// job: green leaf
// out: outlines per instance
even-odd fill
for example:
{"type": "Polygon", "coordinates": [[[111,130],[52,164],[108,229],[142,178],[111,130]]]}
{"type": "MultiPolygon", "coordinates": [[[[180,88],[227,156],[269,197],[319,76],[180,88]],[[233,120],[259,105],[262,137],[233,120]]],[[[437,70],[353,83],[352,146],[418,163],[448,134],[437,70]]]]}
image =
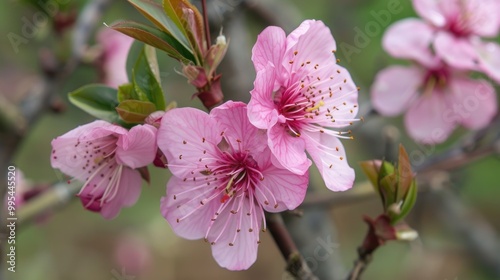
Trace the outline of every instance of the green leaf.
{"type": "Polygon", "coordinates": [[[137,60],[141,54],[145,45],[142,41],[136,40],[135,39],[129,51],[127,58],[126,64],[128,80],[131,81],[133,80],[133,76],[132,71],[137,61],[137,60]]]}
{"type": "Polygon", "coordinates": [[[390,163],[386,161],[383,161],[380,168],[379,173],[379,179],[383,178],[388,175],[394,173],[394,166],[390,163]]]}
{"type": "Polygon", "coordinates": [[[378,194],[379,193],[380,193],[378,185],[378,180],[379,168],[381,167],[377,167],[376,164],[375,160],[370,160],[368,161],[364,161],[359,163],[363,171],[370,181],[374,187],[378,194]]]}
{"type": "Polygon", "coordinates": [[[395,224],[405,218],[409,213],[413,207],[416,201],[418,190],[415,180],[414,179],[411,183],[407,193],[405,199],[402,204],[400,214],[391,221],[392,224],[395,224]]]}
{"type": "Polygon", "coordinates": [[[162,6],[158,3],[146,0],[128,0],[134,7],[150,21],[156,26],[163,31],[171,35],[181,44],[187,49],[190,49],[189,43],[183,31],[181,31],[173,21],[173,20],[166,15],[164,10],[162,6]]]}
{"type": "Polygon", "coordinates": [[[404,147],[400,143],[399,148],[398,169],[398,185],[397,189],[396,200],[399,201],[404,198],[410,187],[412,183],[413,179],[413,174],[411,168],[411,164],[407,153],[404,147]]]}
{"type": "Polygon", "coordinates": [[[119,117],[115,109],[118,104],[117,95],[117,90],[103,85],[91,84],[82,87],[68,94],[70,102],[84,111],[97,118],[113,123],[119,123],[119,117]]]}
{"type": "Polygon", "coordinates": [[[117,105],[116,109],[121,119],[127,123],[143,123],[145,118],[151,114],[152,112],[156,111],[156,107],[153,103],[135,100],[126,100],[117,105]]]}
{"type": "Polygon", "coordinates": [[[166,52],[170,56],[186,64],[196,61],[193,54],[173,37],[169,34],[150,26],[131,21],[122,21],[109,26],[111,28],[136,39],[154,47],[158,48],[166,52]]]}
{"type": "Polygon", "coordinates": [[[397,181],[396,174],[393,173],[386,176],[382,178],[379,182],[379,187],[383,201],[384,209],[386,210],[393,204],[398,202],[395,199],[395,192],[397,184],[397,181]]]}
{"type": "Polygon", "coordinates": [[[135,93],[134,85],[131,83],[127,83],[129,84],[124,84],[118,87],[118,93],[117,98],[118,102],[121,102],[125,100],[138,100],[139,98],[136,92],[135,93]]]}
{"type": "Polygon", "coordinates": [[[139,98],[140,100],[152,102],[156,107],[157,110],[165,110],[166,104],[163,92],[159,78],[159,72],[154,49],[148,46],[145,46],[134,67],[133,72],[133,82],[135,91],[139,94],[139,97],[145,96],[146,100],[143,98],[139,98]]]}

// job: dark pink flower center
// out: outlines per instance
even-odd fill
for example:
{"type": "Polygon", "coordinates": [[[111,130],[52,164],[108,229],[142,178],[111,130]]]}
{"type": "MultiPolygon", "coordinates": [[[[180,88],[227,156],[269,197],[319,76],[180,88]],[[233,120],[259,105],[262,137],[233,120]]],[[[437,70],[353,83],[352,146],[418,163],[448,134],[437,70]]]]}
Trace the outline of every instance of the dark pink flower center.
{"type": "Polygon", "coordinates": [[[442,67],[433,69],[428,69],[425,76],[424,77],[423,86],[424,84],[424,91],[431,90],[435,88],[439,88],[441,89],[446,87],[450,76],[450,70],[443,66],[442,67]]]}
{"type": "MultiPolygon", "coordinates": [[[[199,170],[191,172],[193,182],[200,182],[199,185],[173,195],[174,200],[184,195],[190,198],[182,204],[178,204],[177,208],[185,207],[184,216],[178,217],[177,222],[181,222],[197,211],[204,211],[203,208],[207,205],[216,205],[216,210],[213,214],[210,224],[206,232],[205,239],[213,245],[220,239],[229,228],[229,220],[220,221],[224,226],[215,228],[212,227],[222,213],[229,213],[229,219],[236,218],[236,224],[241,225],[243,219],[250,219],[250,226],[247,231],[252,232],[256,228],[260,228],[261,221],[258,217],[264,217],[264,211],[257,199],[257,195],[264,198],[264,204],[268,205],[274,203],[275,207],[278,207],[276,199],[269,190],[262,190],[266,187],[262,185],[257,186],[264,177],[257,162],[253,157],[250,152],[241,148],[241,141],[237,140],[240,147],[236,148],[231,146],[225,139],[218,145],[220,152],[215,161],[206,165],[204,170],[199,170]],[[195,207],[191,206],[196,202],[200,203],[195,207]],[[213,231],[217,233],[209,234],[213,231]]],[[[230,247],[234,245],[237,235],[242,229],[238,228],[233,234],[233,241],[229,243],[230,247]]],[[[186,177],[184,181],[189,180],[186,177]]]]}
{"type": "Polygon", "coordinates": [[[117,163],[115,157],[116,145],[117,137],[113,135],[109,135],[104,137],[92,140],[86,141],[84,137],[75,144],[75,153],[72,159],[84,162],[82,169],[87,175],[86,181],[83,188],[78,195],[86,209],[93,211],[100,211],[103,204],[113,199],[117,194],[122,169],[117,163]]]}

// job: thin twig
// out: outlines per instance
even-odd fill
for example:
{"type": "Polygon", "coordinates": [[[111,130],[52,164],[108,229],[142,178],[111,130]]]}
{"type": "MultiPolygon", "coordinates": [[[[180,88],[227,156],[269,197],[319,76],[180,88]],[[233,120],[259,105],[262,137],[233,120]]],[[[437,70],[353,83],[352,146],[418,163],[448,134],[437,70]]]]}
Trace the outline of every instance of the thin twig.
{"type": "Polygon", "coordinates": [[[210,49],[211,43],[210,32],[208,16],[207,8],[206,4],[206,0],[201,0],[202,4],[202,8],[204,23],[204,29],[206,40],[206,46],[207,50],[210,49]]]}
{"type": "Polygon", "coordinates": [[[316,280],[318,279],[312,272],[299,252],[291,236],[286,227],[282,218],[281,214],[277,213],[267,214],[266,217],[267,224],[270,232],[277,245],[286,261],[287,261],[287,266],[286,270],[296,279],[305,280],[316,280]]]}
{"type": "Polygon", "coordinates": [[[431,190],[433,205],[438,205],[439,216],[448,227],[455,233],[463,238],[468,248],[476,259],[493,273],[496,279],[500,279],[500,239],[498,234],[488,221],[478,212],[470,206],[466,204],[447,186],[449,176],[435,176],[440,178],[431,183],[431,190]]]}

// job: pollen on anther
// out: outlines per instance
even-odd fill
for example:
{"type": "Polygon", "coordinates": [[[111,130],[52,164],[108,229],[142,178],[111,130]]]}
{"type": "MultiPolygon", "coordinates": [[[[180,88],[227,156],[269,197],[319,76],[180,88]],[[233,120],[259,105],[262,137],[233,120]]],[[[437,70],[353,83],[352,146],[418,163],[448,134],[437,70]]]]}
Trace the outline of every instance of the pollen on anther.
{"type": "Polygon", "coordinates": [[[294,62],[292,59],[290,62],[289,60],[289,64],[293,64],[294,62]]]}
{"type": "Polygon", "coordinates": [[[298,53],[298,51],[294,51],[294,53],[292,54],[297,55],[298,53]]]}
{"type": "Polygon", "coordinates": [[[251,228],[249,228],[249,232],[253,232],[253,229],[251,228]]]}
{"type": "Polygon", "coordinates": [[[177,217],[176,222],[179,223],[180,221],[179,217],[178,219],[177,217]]]}
{"type": "Polygon", "coordinates": [[[341,73],[341,72],[338,68],[337,73],[341,73]]]}
{"type": "Polygon", "coordinates": [[[179,155],[179,159],[182,159],[182,155],[179,155]]]}
{"type": "Polygon", "coordinates": [[[229,246],[234,246],[234,244],[233,243],[229,243],[229,246]]]}
{"type": "Polygon", "coordinates": [[[203,137],[202,140],[203,143],[207,140],[203,137]]]}
{"type": "Polygon", "coordinates": [[[177,197],[175,196],[177,195],[173,195],[173,198],[175,201],[177,197]]]}
{"type": "Polygon", "coordinates": [[[187,141],[183,140],[183,144],[187,144],[187,141]]]}
{"type": "Polygon", "coordinates": [[[345,158],[341,157],[338,159],[342,160],[345,158]]]}

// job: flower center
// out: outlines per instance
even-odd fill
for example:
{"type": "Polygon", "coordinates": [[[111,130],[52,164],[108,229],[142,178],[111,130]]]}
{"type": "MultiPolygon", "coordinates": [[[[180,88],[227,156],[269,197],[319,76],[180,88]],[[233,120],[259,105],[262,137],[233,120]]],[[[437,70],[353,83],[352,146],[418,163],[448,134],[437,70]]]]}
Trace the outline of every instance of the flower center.
{"type": "Polygon", "coordinates": [[[424,95],[426,95],[431,94],[435,88],[442,89],[446,87],[450,75],[449,70],[444,67],[440,67],[442,68],[432,69],[428,70],[424,78],[423,84],[424,86],[424,91],[423,89],[424,95]]]}
{"type": "Polygon", "coordinates": [[[79,159],[84,161],[82,169],[88,176],[85,181],[84,186],[78,195],[81,197],[85,207],[90,210],[99,212],[103,204],[112,200],[117,195],[119,183],[121,176],[122,167],[117,164],[115,159],[116,143],[116,136],[109,135],[101,138],[88,141],[78,141],[75,146],[76,154],[72,157],[76,160],[79,159]]]}

